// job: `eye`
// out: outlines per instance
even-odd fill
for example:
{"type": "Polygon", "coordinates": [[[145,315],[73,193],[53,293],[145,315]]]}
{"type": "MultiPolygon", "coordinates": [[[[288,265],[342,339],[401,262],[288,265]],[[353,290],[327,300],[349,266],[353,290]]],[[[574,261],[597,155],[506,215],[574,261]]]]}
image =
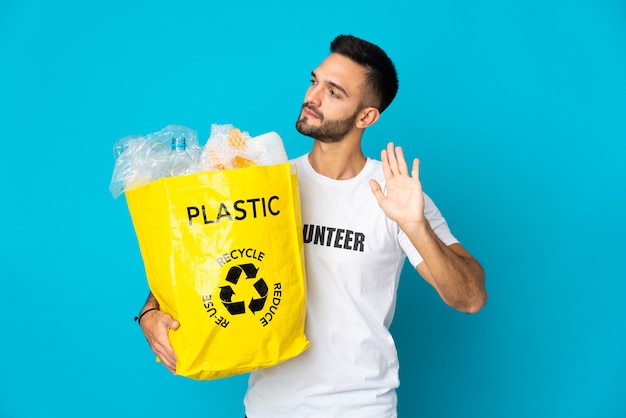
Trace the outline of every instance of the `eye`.
{"type": "Polygon", "coordinates": [[[317,80],[313,78],[312,77],[310,81],[311,85],[315,85],[317,84],[317,80]]]}

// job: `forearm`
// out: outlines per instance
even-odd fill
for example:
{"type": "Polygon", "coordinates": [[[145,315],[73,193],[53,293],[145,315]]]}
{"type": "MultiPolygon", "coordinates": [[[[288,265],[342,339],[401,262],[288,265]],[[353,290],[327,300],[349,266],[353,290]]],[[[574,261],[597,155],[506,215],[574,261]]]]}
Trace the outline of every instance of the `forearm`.
{"type": "Polygon", "coordinates": [[[424,260],[418,267],[419,273],[437,290],[444,302],[454,308],[464,312],[474,313],[480,310],[485,303],[487,296],[484,285],[485,281],[484,271],[478,262],[459,244],[447,246],[436,236],[427,221],[403,226],[403,229],[424,260]]]}
{"type": "Polygon", "coordinates": [[[159,309],[160,307],[159,303],[158,302],[154,296],[151,291],[150,292],[144,305],[142,309],[142,311],[144,311],[148,309],[155,308],[159,309]]]}

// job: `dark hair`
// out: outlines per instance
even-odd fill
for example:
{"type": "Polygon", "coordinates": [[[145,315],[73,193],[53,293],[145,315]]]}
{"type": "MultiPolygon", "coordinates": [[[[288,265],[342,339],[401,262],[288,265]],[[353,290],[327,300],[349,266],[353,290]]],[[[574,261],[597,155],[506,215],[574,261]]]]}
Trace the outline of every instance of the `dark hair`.
{"type": "Polygon", "coordinates": [[[348,58],[367,69],[367,78],[373,97],[376,102],[374,105],[382,113],[391,103],[397,94],[399,82],[396,70],[394,64],[384,51],[379,47],[369,42],[350,35],[339,35],[331,42],[330,47],[331,53],[336,53],[348,58]]]}

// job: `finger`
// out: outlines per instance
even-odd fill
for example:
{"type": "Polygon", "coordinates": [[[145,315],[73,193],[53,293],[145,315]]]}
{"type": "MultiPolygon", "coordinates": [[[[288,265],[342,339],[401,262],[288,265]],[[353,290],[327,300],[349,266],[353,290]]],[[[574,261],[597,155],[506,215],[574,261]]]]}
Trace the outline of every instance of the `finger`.
{"type": "Polygon", "coordinates": [[[170,340],[169,330],[175,331],[179,326],[179,322],[175,320],[168,315],[159,326],[158,333],[153,336],[154,341],[153,350],[157,356],[161,361],[171,372],[175,374],[177,358],[170,340]]]}
{"type": "Polygon", "coordinates": [[[399,173],[399,171],[397,159],[395,153],[394,147],[394,143],[393,142],[389,142],[387,146],[387,154],[389,162],[389,166],[392,174],[395,175],[399,173]]]}
{"type": "Polygon", "coordinates": [[[159,348],[154,352],[157,356],[166,367],[171,370],[175,370],[176,366],[177,358],[169,342],[161,344],[159,348]]]}
{"type": "Polygon", "coordinates": [[[398,147],[395,147],[395,151],[398,169],[399,174],[404,174],[408,173],[408,168],[403,152],[402,148],[400,146],[396,146],[398,147]]]}
{"type": "Polygon", "coordinates": [[[162,358],[163,357],[159,357],[158,359],[164,367],[166,367],[172,374],[176,375],[176,364],[175,360],[173,363],[171,360],[162,358]]]}
{"type": "Polygon", "coordinates": [[[417,157],[413,160],[412,173],[412,181],[417,187],[420,192],[422,192],[422,187],[419,175],[420,161],[417,157]]]}
{"type": "Polygon", "coordinates": [[[176,360],[164,354],[159,355],[158,353],[157,356],[160,361],[166,368],[170,370],[170,371],[175,370],[176,366],[176,360]]]}
{"type": "Polygon", "coordinates": [[[375,197],[379,203],[385,198],[384,193],[383,195],[382,189],[380,185],[376,180],[372,179],[369,181],[370,187],[375,197]]]}
{"type": "Polygon", "coordinates": [[[393,175],[392,170],[391,172],[389,161],[388,154],[387,150],[382,150],[381,153],[381,159],[383,171],[383,173],[386,179],[391,178],[393,175]]]}

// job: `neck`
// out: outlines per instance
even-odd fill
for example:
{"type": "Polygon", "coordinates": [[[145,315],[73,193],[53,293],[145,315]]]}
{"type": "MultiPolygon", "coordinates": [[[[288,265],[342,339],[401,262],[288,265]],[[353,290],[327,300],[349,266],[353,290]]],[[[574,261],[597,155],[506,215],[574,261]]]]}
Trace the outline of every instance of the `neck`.
{"type": "Polygon", "coordinates": [[[360,136],[356,140],[347,137],[340,141],[335,143],[325,143],[315,140],[312,150],[308,158],[314,170],[323,176],[338,180],[345,180],[353,178],[360,173],[366,163],[366,158],[361,150],[360,136]]]}

